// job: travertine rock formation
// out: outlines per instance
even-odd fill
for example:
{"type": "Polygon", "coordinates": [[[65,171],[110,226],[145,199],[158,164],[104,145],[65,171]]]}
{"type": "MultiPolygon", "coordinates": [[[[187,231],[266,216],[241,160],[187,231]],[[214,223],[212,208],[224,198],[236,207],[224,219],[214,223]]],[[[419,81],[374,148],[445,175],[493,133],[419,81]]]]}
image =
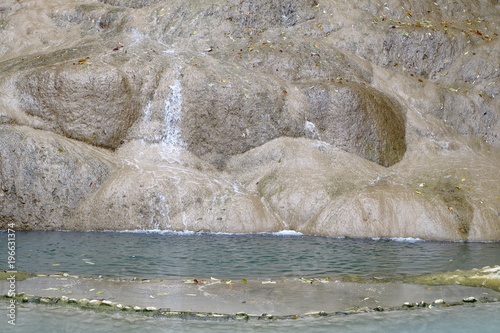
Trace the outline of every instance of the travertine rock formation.
{"type": "Polygon", "coordinates": [[[269,232],[287,229],[322,235],[354,237],[413,237],[444,240],[500,240],[500,126],[499,43],[500,6],[497,1],[412,1],[276,0],[129,1],[125,0],[44,0],[22,1],[6,0],[0,7],[0,228],[13,224],[19,229],[74,229],[78,230],[165,229],[225,232],[269,232]]]}

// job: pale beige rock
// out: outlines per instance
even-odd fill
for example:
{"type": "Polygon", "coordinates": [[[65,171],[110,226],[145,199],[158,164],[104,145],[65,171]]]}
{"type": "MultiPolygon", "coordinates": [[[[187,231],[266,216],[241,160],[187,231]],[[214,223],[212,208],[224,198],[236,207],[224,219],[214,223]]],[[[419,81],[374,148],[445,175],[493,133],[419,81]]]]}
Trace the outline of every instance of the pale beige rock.
{"type": "Polygon", "coordinates": [[[275,232],[283,229],[282,223],[256,194],[248,191],[236,182],[230,182],[222,177],[211,167],[185,151],[172,151],[167,145],[147,146],[131,143],[134,148],[124,147],[120,154],[124,166],[110,177],[106,185],[89,197],[77,210],[75,219],[68,221],[67,226],[72,229],[111,230],[159,229],[222,232],[275,232]],[[174,161],[174,156],[181,162],[174,161]],[[134,154],[131,150],[138,150],[134,154]],[[245,223],[251,219],[252,223],[245,223]]]}
{"type": "Polygon", "coordinates": [[[0,223],[4,229],[8,223],[14,223],[16,229],[64,229],[68,227],[64,224],[74,213],[76,208],[87,198],[89,194],[96,191],[107,179],[114,169],[114,163],[106,151],[61,136],[50,132],[37,130],[28,127],[0,125],[0,184],[1,188],[0,197],[0,223]]]}
{"type": "Polygon", "coordinates": [[[19,89],[19,96],[21,107],[27,114],[39,119],[44,123],[40,127],[86,143],[107,148],[115,148],[119,146],[120,140],[125,139],[128,130],[139,116],[138,93],[126,74],[122,72],[114,66],[94,64],[91,59],[82,58],[74,63],[61,65],[57,64],[51,68],[41,67],[28,72],[24,77],[18,78],[19,89]]]}
{"type": "Polygon", "coordinates": [[[499,78],[499,5],[493,1],[444,3],[427,0],[409,4],[402,0],[377,1],[205,0],[198,1],[124,0],[37,0],[26,2],[8,0],[0,5],[0,229],[12,222],[19,229],[163,229],[235,232],[277,231],[285,228],[322,235],[356,237],[416,237],[428,239],[480,241],[500,239],[499,167],[500,163],[499,78]]]}

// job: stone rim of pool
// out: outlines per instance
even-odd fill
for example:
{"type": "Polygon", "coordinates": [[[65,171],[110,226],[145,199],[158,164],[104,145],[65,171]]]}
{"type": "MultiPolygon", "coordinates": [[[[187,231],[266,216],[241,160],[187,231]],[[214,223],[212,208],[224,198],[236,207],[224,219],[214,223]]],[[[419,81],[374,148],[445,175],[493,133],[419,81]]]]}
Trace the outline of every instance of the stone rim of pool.
{"type": "MultiPolygon", "coordinates": [[[[17,282],[18,294],[14,296],[18,304],[29,303],[63,306],[71,306],[98,311],[127,311],[152,316],[176,317],[186,319],[242,320],[257,319],[265,320],[344,315],[370,312],[436,308],[479,303],[500,302],[500,266],[469,270],[430,274],[414,277],[392,278],[388,281],[370,277],[353,283],[350,277],[323,278],[255,279],[227,280],[215,278],[157,279],[86,277],[67,274],[37,275],[17,282]],[[479,278],[493,283],[477,283],[479,278]]],[[[3,280],[0,285],[3,294],[8,287],[3,280]]],[[[5,294],[4,299],[10,298],[5,294]]]]}

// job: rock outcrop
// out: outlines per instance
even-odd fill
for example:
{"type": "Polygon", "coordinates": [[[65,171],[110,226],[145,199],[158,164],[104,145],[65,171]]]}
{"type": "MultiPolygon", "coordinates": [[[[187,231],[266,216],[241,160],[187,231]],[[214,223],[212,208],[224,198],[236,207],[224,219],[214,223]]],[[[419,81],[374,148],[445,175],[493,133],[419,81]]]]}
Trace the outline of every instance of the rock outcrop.
{"type": "Polygon", "coordinates": [[[240,0],[166,1],[92,0],[8,2],[0,7],[0,228],[13,225],[18,229],[120,230],[125,229],[166,229],[223,232],[270,232],[286,229],[321,235],[353,237],[416,237],[426,239],[480,241],[500,240],[500,126],[499,43],[500,5],[495,1],[420,1],[416,4],[401,0],[386,1],[383,5],[372,1],[315,0],[240,0]]]}

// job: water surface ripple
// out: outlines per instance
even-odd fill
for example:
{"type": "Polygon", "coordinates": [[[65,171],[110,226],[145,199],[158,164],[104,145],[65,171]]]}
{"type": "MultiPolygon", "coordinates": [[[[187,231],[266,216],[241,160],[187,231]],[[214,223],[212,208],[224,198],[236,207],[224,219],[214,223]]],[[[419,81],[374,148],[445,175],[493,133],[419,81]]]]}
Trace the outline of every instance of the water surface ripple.
{"type": "MultiPolygon", "coordinates": [[[[193,234],[150,232],[135,233],[119,232],[83,232],[17,231],[16,235],[17,257],[17,269],[39,273],[66,272],[72,274],[132,277],[157,277],[166,278],[189,277],[250,278],[273,278],[299,276],[329,276],[343,274],[360,274],[366,276],[395,276],[468,269],[500,264],[500,243],[469,243],[396,241],[388,240],[346,239],[301,235],[250,234],[241,235],[221,234],[193,234]]],[[[7,239],[6,232],[1,232],[0,237],[4,245],[7,239]]],[[[7,260],[3,260],[0,268],[6,269],[5,264],[7,260]]]]}

